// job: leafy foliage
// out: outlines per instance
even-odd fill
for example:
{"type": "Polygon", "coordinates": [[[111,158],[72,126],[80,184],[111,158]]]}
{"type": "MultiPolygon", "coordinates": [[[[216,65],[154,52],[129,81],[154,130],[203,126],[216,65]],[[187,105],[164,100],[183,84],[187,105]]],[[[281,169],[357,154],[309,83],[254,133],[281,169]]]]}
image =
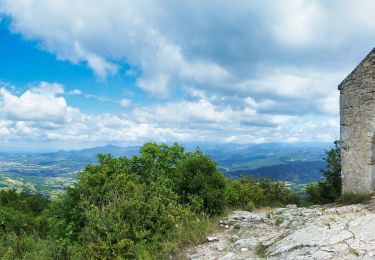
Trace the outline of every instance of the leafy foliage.
{"type": "Polygon", "coordinates": [[[0,233],[0,257],[21,258],[38,256],[51,259],[82,258],[112,259],[120,256],[126,258],[147,258],[164,257],[172,254],[186,244],[199,241],[212,227],[206,214],[219,214],[226,208],[226,181],[223,175],[216,170],[216,163],[198,149],[191,153],[185,153],[183,147],[176,144],[171,146],[148,143],[143,146],[139,155],[131,158],[122,157],[118,158],[102,154],[98,155],[99,165],[89,165],[79,174],[76,186],[68,190],[64,196],[52,202],[37,195],[19,194],[14,191],[0,191],[0,227],[4,232],[0,233]]]}
{"type": "Polygon", "coordinates": [[[46,217],[42,213],[45,208],[47,208],[50,202],[45,198],[39,195],[32,195],[23,193],[19,194],[14,190],[2,190],[0,193],[0,257],[9,259],[20,258],[28,256],[32,257],[32,252],[39,251],[43,251],[45,247],[44,242],[41,240],[46,237],[48,230],[46,227],[48,225],[46,217]]]}
{"type": "Polygon", "coordinates": [[[132,258],[141,255],[158,253],[162,255],[171,253],[179,246],[174,239],[180,234],[182,229],[197,229],[196,227],[203,224],[198,217],[205,212],[212,213],[221,212],[225,207],[225,186],[224,176],[216,170],[216,164],[208,157],[204,155],[198,150],[193,153],[185,153],[182,147],[176,144],[170,147],[164,144],[160,145],[149,143],[142,147],[140,155],[132,158],[115,158],[110,155],[99,155],[99,165],[95,166],[91,165],[87,166],[85,170],[79,174],[77,186],[69,191],[65,197],[58,203],[63,204],[58,206],[62,211],[56,210],[55,218],[61,220],[62,224],[56,226],[56,233],[69,241],[67,248],[63,250],[67,255],[72,249],[68,246],[77,242],[82,246],[82,256],[89,258],[111,258],[121,255],[128,258],[132,258]],[[66,205],[73,210],[67,213],[66,205]]]}
{"type": "Polygon", "coordinates": [[[291,203],[295,204],[299,204],[300,200],[298,194],[293,193],[288,187],[286,187],[284,182],[275,182],[269,179],[265,178],[261,178],[257,181],[250,177],[243,177],[238,180],[230,180],[229,185],[228,199],[230,205],[248,210],[250,210],[255,207],[260,207],[269,206],[273,207],[278,206],[284,206],[291,203]]]}
{"type": "Polygon", "coordinates": [[[183,203],[187,203],[193,206],[194,211],[200,211],[202,210],[209,213],[216,213],[214,214],[222,213],[226,205],[226,181],[224,175],[217,170],[216,163],[198,149],[193,153],[188,154],[184,161],[179,165],[178,169],[179,176],[176,184],[177,192],[181,197],[183,203]]]}
{"type": "Polygon", "coordinates": [[[322,181],[315,183],[310,184],[306,187],[306,191],[309,200],[313,203],[330,203],[334,201],[341,196],[341,189],[342,185],[341,174],[341,161],[340,144],[339,140],[334,142],[334,147],[326,152],[326,157],[323,159],[327,162],[327,167],[322,170],[324,177],[322,181]]]}
{"type": "Polygon", "coordinates": [[[184,246],[198,242],[212,229],[212,219],[225,211],[227,207],[238,207],[250,210],[255,207],[270,206],[280,206],[290,203],[298,203],[299,198],[282,182],[274,182],[269,179],[260,179],[244,178],[237,180],[227,181],[222,173],[218,172],[216,163],[197,148],[194,152],[186,153],[183,147],[176,144],[171,146],[163,144],[147,143],[141,149],[140,154],[131,158],[124,157],[116,158],[110,155],[98,154],[99,164],[89,165],[79,174],[76,185],[58,199],[51,201],[39,195],[19,194],[14,190],[0,191],[0,257],[7,259],[86,259],[138,258],[142,259],[159,258],[167,258],[177,252],[184,246]]]}

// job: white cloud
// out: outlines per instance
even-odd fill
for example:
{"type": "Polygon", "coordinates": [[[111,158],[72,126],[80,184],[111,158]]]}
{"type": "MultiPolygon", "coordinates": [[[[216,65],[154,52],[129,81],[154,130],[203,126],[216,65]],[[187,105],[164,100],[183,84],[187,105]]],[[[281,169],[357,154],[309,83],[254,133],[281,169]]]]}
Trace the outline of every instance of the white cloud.
{"type": "Polygon", "coordinates": [[[121,99],[119,103],[121,107],[126,108],[128,108],[131,104],[131,100],[127,99],[121,99]]]}
{"type": "Polygon", "coordinates": [[[200,100],[196,102],[173,102],[163,105],[159,105],[153,106],[146,108],[137,108],[134,112],[135,117],[142,122],[157,122],[161,124],[165,123],[169,125],[173,125],[173,122],[178,123],[190,124],[193,125],[197,123],[228,123],[230,122],[229,118],[232,111],[231,109],[227,108],[219,110],[206,100],[200,100]]]}
{"type": "MultiPolygon", "coordinates": [[[[375,40],[375,2],[370,0],[349,1],[295,0],[268,1],[256,0],[215,1],[129,0],[98,1],[80,0],[72,2],[61,0],[2,0],[0,4],[0,13],[9,17],[11,31],[38,42],[43,49],[62,59],[76,64],[85,63],[102,80],[115,74],[135,78],[138,87],[154,96],[165,98],[162,103],[142,107],[130,106],[132,95],[120,101],[111,99],[104,94],[96,96],[85,93],[85,97],[97,101],[116,102],[127,109],[123,115],[101,115],[93,116],[77,112],[69,125],[64,124],[72,113],[58,86],[48,88],[41,85],[21,94],[4,87],[1,91],[1,114],[0,135],[31,136],[56,140],[111,140],[137,142],[148,140],[198,140],[255,142],[289,140],[326,140],[338,138],[338,96],[337,85],[371,49],[375,40]],[[60,130],[55,127],[57,123],[65,125],[60,130]],[[18,119],[26,122],[16,125],[18,119]]],[[[74,90],[65,94],[81,94],[74,90]]]]}
{"type": "Polygon", "coordinates": [[[0,88],[0,111],[7,119],[17,121],[48,121],[58,123],[66,122],[71,114],[78,110],[68,106],[64,98],[58,95],[65,93],[62,84],[42,82],[39,85],[28,90],[19,96],[14,95],[4,88],[0,88]]]}
{"type": "Polygon", "coordinates": [[[87,94],[86,93],[85,98],[89,99],[93,99],[101,102],[112,102],[112,99],[106,96],[100,96],[92,94],[87,94]]]}
{"type": "Polygon", "coordinates": [[[323,9],[320,5],[319,1],[295,0],[283,0],[274,2],[275,8],[272,8],[270,14],[265,16],[272,22],[271,29],[276,40],[288,47],[302,47],[310,44],[315,41],[318,36],[317,25],[319,26],[322,19],[323,9]]]}
{"type": "Polygon", "coordinates": [[[76,41],[75,46],[75,50],[78,56],[79,57],[87,61],[88,66],[93,70],[100,79],[104,80],[107,76],[109,74],[116,74],[118,70],[118,66],[112,63],[107,61],[98,55],[94,53],[88,53],[83,50],[76,41]]]}
{"type": "Polygon", "coordinates": [[[192,141],[213,142],[217,143],[230,142],[250,143],[257,142],[288,141],[329,141],[337,137],[338,123],[334,117],[327,117],[320,122],[313,118],[302,118],[294,116],[279,114],[263,114],[257,112],[256,108],[272,106],[272,102],[266,100],[258,102],[249,98],[244,98],[244,107],[237,107],[230,104],[224,106],[220,104],[216,105],[210,100],[203,98],[191,101],[168,102],[162,105],[151,105],[144,107],[136,107],[126,113],[119,115],[108,114],[90,115],[81,112],[77,109],[69,106],[63,98],[55,95],[63,94],[62,86],[55,83],[42,83],[37,87],[33,87],[19,96],[15,96],[4,89],[1,90],[2,100],[0,120],[0,137],[8,142],[49,143],[57,143],[75,146],[79,143],[86,146],[107,143],[114,143],[126,145],[133,144],[140,144],[148,141],[167,142],[176,141],[181,142],[192,141]],[[14,104],[17,110],[9,111],[9,104],[14,104]],[[59,106],[47,111],[46,107],[51,107],[52,103],[59,106]],[[36,103],[45,104],[46,106],[36,107],[36,103]]]}
{"type": "Polygon", "coordinates": [[[73,95],[81,95],[82,93],[82,91],[78,89],[74,89],[70,91],[66,94],[73,95]]]}
{"type": "MultiPolygon", "coordinates": [[[[13,32],[22,34],[26,38],[38,40],[43,48],[60,58],[74,63],[85,62],[102,80],[109,75],[118,73],[124,60],[133,66],[142,69],[137,82],[141,88],[155,95],[166,97],[172,88],[191,85],[205,88],[215,85],[217,90],[237,85],[241,82],[252,79],[260,62],[266,66],[274,68],[282,63],[290,65],[292,59],[304,64],[315,64],[317,56],[324,62],[334,59],[339,50],[353,51],[356,45],[366,42],[365,46],[370,46],[375,39],[375,20],[371,11],[374,3],[367,0],[352,2],[347,0],[326,2],[317,0],[284,0],[270,3],[258,0],[246,1],[240,0],[218,3],[212,0],[198,2],[182,1],[178,2],[153,0],[96,2],[80,0],[73,3],[64,1],[32,0],[5,0],[0,3],[0,12],[11,18],[11,28],[13,32]],[[315,55],[324,52],[328,55],[315,55]]],[[[337,69],[323,64],[319,69],[322,74],[328,76],[337,69]]],[[[357,51],[357,55],[346,58],[352,61],[364,54],[357,51]]],[[[344,67],[339,65],[346,72],[351,65],[344,67]]]]}
{"type": "Polygon", "coordinates": [[[374,3],[368,0],[350,1],[288,0],[268,2],[258,0],[221,2],[210,0],[197,2],[185,1],[132,1],[128,0],[104,2],[81,0],[75,2],[39,0],[0,1],[0,12],[10,17],[11,30],[29,39],[37,40],[43,49],[55,54],[58,58],[76,63],[85,62],[101,80],[122,70],[121,64],[125,61],[131,65],[124,74],[133,75],[136,70],[138,86],[153,96],[169,98],[174,89],[206,91],[206,96],[214,95],[223,97],[243,95],[256,100],[269,100],[268,109],[264,105],[257,108],[272,113],[278,109],[290,114],[300,113],[337,114],[337,85],[370,48],[375,39],[375,19],[372,13],[374,3]]]}

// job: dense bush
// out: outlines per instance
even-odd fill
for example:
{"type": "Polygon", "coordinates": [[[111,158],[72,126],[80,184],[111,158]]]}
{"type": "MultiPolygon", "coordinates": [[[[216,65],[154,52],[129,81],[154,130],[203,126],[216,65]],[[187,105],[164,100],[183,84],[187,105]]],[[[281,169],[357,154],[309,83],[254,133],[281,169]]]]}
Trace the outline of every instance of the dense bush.
{"type": "Polygon", "coordinates": [[[341,179],[341,163],[340,144],[339,140],[334,142],[335,147],[325,152],[326,156],[324,159],[327,164],[326,168],[322,170],[324,176],[323,180],[318,182],[309,184],[306,188],[306,192],[309,200],[313,203],[330,203],[334,201],[341,196],[341,186],[342,188],[341,179]]]}
{"type": "Polygon", "coordinates": [[[298,194],[293,193],[285,184],[284,182],[277,182],[271,180],[267,178],[260,178],[259,180],[255,180],[250,177],[243,177],[238,180],[233,180],[229,181],[228,196],[228,201],[230,205],[235,207],[242,208],[246,210],[251,210],[255,207],[260,207],[269,206],[273,207],[278,206],[284,206],[287,204],[299,204],[300,200],[298,194]]]}
{"type": "Polygon", "coordinates": [[[165,257],[174,253],[181,247],[200,240],[212,228],[208,215],[221,213],[226,207],[226,181],[223,174],[217,171],[216,163],[198,149],[187,154],[182,147],[176,144],[171,146],[148,143],[143,146],[139,155],[131,158],[115,158],[110,155],[98,155],[98,164],[87,166],[78,176],[76,186],[67,190],[64,196],[52,202],[37,195],[19,194],[14,191],[0,191],[0,258],[48,258],[52,259],[83,258],[112,259],[120,256],[124,258],[156,258],[165,257]]]}
{"type": "Polygon", "coordinates": [[[142,147],[140,155],[132,158],[115,158],[109,155],[99,155],[99,165],[90,165],[79,174],[76,187],[69,190],[63,199],[55,203],[52,218],[58,220],[53,223],[54,233],[59,235],[55,239],[63,238],[65,242],[59,252],[60,256],[68,255],[75,251],[76,242],[81,245],[81,254],[87,258],[111,258],[121,255],[128,258],[133,258],[140,255],[155,254],[169,254],[175,250],[184,239],[182,230],[205,230],[201,220],[204,213],[220,213],[226,207],[225,194],[225,180],[223,175],[217,171],[215,162],[198,150],[192,153],[185,153],[182,147],[178,145],[169,146],[150,143],[142,147]]]}
{"type": "Polygon", "coordinates": [[[38,253],[39,257],[43,255],[46,248],[45,242],[44,240],[49,232],[48,227],[48,219],[42,214],[43,210],[47,208],[50,202],[45,198],[39,195],[33,195],[22,193],[18,193],[14,190],[0,190],[0,257],[3,259],[28,258],[36,258],[34,253],[38,253]]]}
{"type": "Polygon", "coordinates": [[[216,163],[198,149],[193,153],[189,153],[183,162],[178,166],[177,171],[179,175],[176,184],[176,192],[180,195],[182,202],[191,205],[195,211],[204,211],[208,213],[215,213],[215,214],[223,212],[226,206],[226,179],[222,173],[218,172],[216,163]]]}

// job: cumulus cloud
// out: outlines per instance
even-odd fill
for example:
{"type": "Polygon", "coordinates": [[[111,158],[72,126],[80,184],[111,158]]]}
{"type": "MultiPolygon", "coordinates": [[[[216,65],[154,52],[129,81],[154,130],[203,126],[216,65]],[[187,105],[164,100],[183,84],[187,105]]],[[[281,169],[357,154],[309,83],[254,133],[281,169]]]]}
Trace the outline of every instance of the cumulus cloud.
{"type": "MultiPolygon", "coordinates": [[[[329,61],[337,58],[352,62],[364,54],[355,51],[355,46],[368,46],[369,50],[375,37],[375,23],[372,12],[375,3],[369,0],[349,1],[295,0],[285,0],[269,3],[262,0],[221,2],[210,0],[197,2],[185,1],[129,1],[94,2],[87,0],[80,0],[73,3],[59,0],[52,3],[47,0],[35,1],[23,0],[17,1],[5,0],[0,3],[0,12],[11,18],[11,30],[28,38],[40,41],[42,48],[53,53],[60,59],[69,60],[74,63],[85,62],[102,79],[119,71],[123,60],[142,70],[138,83],[139,87],[155,95],[166,97],[172,87],[192,85],[204,88],[214,85],[219,89],[228,85],[235,86],[254,77],[260,62],[268,67],[276,68],[282,63],[291,65],[291,62],[316,65],[317,59],[323,76],[328,76],[337,69],[329,61]],[[347,53],[356,52],[348,57],[337,54],[343,50],[347,53]]],[[[340,66],[343,72],[348,72],[351,66],[340,66]]]]}
{"type": "Polygon", "coordinates": [[[267,99],[267,106],[257,106],[263,112],[270,112],[275,111],[293,114],[298,114],[302,115],[311,113],[320,114],[338,115],[339,104],[338,100],[339,96],[336,86],[339,81],[345,78],[345,73],[338,71],[332,71],[328,74],[318,70],[303,69],[286,67],[288,68],[267,69],[262,70],[256,78],[244,81],[238,84],[236,88],[237,93],[242,93],[254,99],[267,99]]]}
{"type": "Polygon", "coordinates": [[[69,120],[69,116],[78,110],[68,106],[64,97],[58,95],[65,93],[62,84],[42,82],[39,85],[28,90],[19,96],[14,95],[4,88],[0,88],[0,113],[4,115],[5,118],[16,121],[47,121],[57,123],[63,123],[69,120]]]}
{"type": "Polygon", "coordinates": [[[46,143],[57,142],[66,145],[70,143],[93,144],[114,143],[127,145],[132,144],[138,144],[148,141],[168,142],[172,141],[187,142],[193,140],[199,142],[234,142],[245,143],[279,141],[307,141],[312,140],[328,141],[334,138],[338,130],[337,120],[333,117],[327,117],[321,121],[302,119],[296,116],[277,114],[264,114],[257,112],[256,108],[269,106],[273,103],[267,100],[258,102],[249,98],[245,99],[243,106],[237,107],[230,104],[223,106],[205,98],[188,101],[178,101],[132,108],[126,113],[116,115],[107,113],[96,115],[91,115],[81,112],[76,108],[69,106],[63,97],[63,88],[60,84],[43,82],[19,95],[14,95],[5,89],[1,89],[0,124],[0,138],[9,142],[42,142],[46,143]]]}
{"type": "Polygon", "coordinates": [[[194,130],[195,129],[210,129],[213,131],[217,130],[230,132],[229,129],[240,128],[245,128],[250,126],[263,127],[277,126],[277,125],[290,123],[296,117],[292,116],[279,114],[271,115],[258,113],[256,109],[250,105],[246,105],[240,108],[236,108],[230,105],[223,106],[212,103],[209,100],[202,99],[195,101],[190,101],[172,102],[162,105],[157,105],[145,108],[136,108],[133,112],[134,118],[141,122],[157,122],[159,126],[167,126],[175,124],[180,125],[186,129],[194,130]]]}

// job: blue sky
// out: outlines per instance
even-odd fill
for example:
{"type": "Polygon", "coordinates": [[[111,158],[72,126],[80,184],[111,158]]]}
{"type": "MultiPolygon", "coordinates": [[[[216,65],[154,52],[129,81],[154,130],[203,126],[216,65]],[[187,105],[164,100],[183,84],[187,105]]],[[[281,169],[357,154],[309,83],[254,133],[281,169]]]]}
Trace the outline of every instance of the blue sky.
{"type": "MultiPolygon", "coordinates": [[[[89,68],[82,62],[74,64],[66,60],[58,60],[54,54],[47,52],[42,49],[37,41],[23,38],[18,34],[14,34],[9,30],[10,22],[8,19],[4,19],[0,25],[0,33],[1,45],[0,52],[1,80],[2,82],[16,87],[19,93],[27,90],[32,85],[38,85],[39,82],[57,82],[64,85],[65,91],[70,92],[74,90],[79,90],[86,95],[93,96],[88,98],[81,95],[72,95],[65,97],[69,104],[79,107],[83,111],[88,113],[117,112],[121,112],[121,107],[115,102],[130,95],[133,101],[141,104],[151,102],[150,97],[138,88],[135,83],[136,77],[134,76],[128,77],[118,74],[104,80],[98,79],[95,75],[94,71],[89,68]],[[98,99],[103,101],[98,107],[98,99]]],[[[126,64],[122,64],[124,69],[130,67],[126,64]]]]}
{"type": "Polygon", "coordinates": [[[339,137],[338,96],[337,86],[374,46],[375,34],[374,2],[367,0],[354,1],[283,0],[275,2],[256,0],[215,1],[129,0],[95,1],[1,0],[0,6],[0,150],[44,150],[71,149],[109,144],[126,145],[140,144],[147,141],[166,142],[184,142],[243,143],[317,141],[330,142],[339,137]]]}

